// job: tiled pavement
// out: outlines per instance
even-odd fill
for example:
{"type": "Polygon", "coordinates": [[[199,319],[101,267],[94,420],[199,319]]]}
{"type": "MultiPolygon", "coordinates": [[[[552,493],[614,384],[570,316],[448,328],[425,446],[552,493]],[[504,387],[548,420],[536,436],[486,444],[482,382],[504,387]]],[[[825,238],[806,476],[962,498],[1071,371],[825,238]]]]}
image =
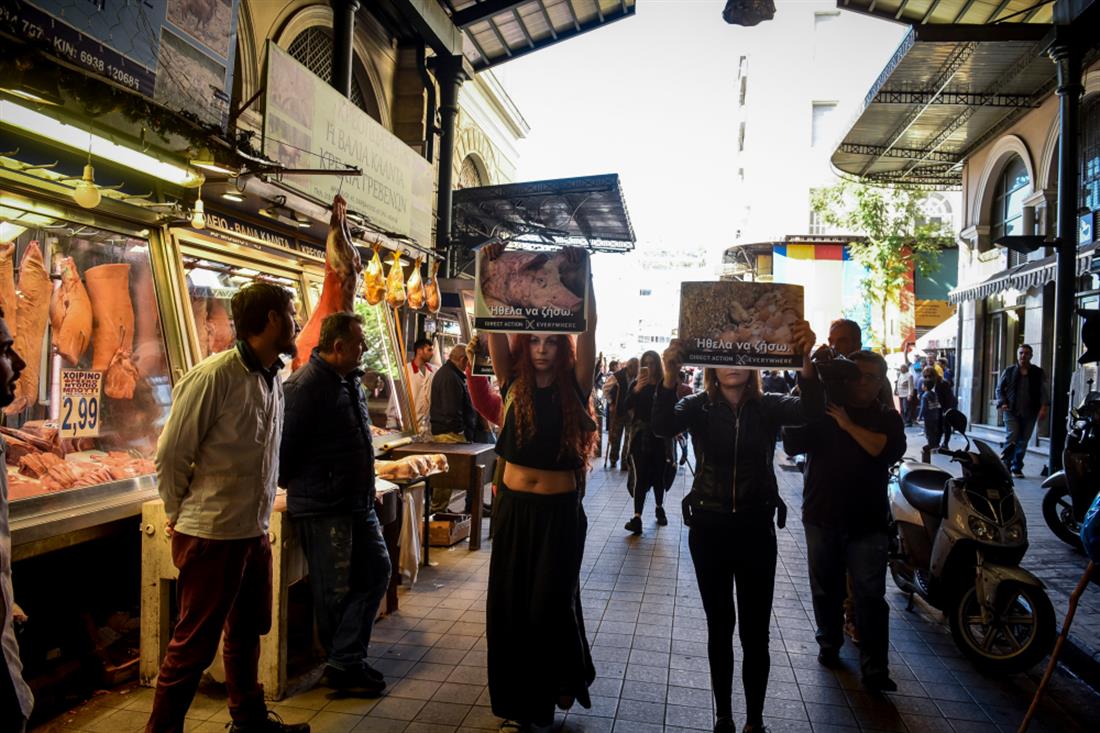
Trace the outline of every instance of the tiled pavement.
{"type": "MultiPolygon", "coordinates": [[[[706,659],[704,618],[687,549],[687,533],[680,521],[679,503],[690,477],[683,469],[668,501],[670,525],[658,529],[648,506],[643,537],[633,539],[621,529],[630,509],[623,473],[597,468],[591,478],[586,503],[590,525],[582,576],[582,596],[598,674],[591,710],[577,709],[558,718],[566,730],[599,733],[655,733],[710,729],[713,722],[706,659]]],[[[960,657],[940,616],[924,608],[906,612],[905,599],[891,587],[891,666],[900,692],[879,699],[860,689],[855,651],[849,646],[842,651],[844,669],[834,672],[817,665],[799,512],[800,476],[780,468],[777,472],[784,495],[792,509],[787,528],[779,532],[779,561],[771,637],[772,673],[765,713],[772,731],[909,731],[922,733],[1016,730],[1043,669],[1003,680],[981,675],[960,657]]],[[[379,700],[336,699],[322,687],[303,692],[272,706],[288,721],[309,721],[315,733],[375,732],[442,733],[496,729],[498,722],[491,713],[485,675],[484,596],[490,550],[471,553],[463,546],[431,554],[439,565],[423,572],[416,586],[401,596],[401,610],[377,624],[371,651],[392,684],[387,695],[379,700]]],[[[151,701],[151,690],[131,689],[105,694],[37,730],[125,733],[142,729],[151,701]]],[[[1032,730],[1066,732],[1100,730],[1100,696],[1080,682],[1059,671],[1032,730]]],[[[228,719],[223,697],[203,691],[192,708],[189,731],[207,733],[223,730],[228,719]]],[[[735,690],[735,715],[745,710],[739,690],[735,690]]]]}

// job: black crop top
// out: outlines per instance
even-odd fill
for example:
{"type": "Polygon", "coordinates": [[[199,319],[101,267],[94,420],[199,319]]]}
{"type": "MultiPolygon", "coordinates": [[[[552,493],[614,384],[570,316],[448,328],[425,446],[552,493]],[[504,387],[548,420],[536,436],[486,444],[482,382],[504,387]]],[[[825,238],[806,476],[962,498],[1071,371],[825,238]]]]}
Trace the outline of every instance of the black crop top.
{"type": "MultiPolygon", "coordinates": [[[[518,445],[514,405],[509,405],[504,419],[504,423],[496,447],[497,454],[511,464],[542,470],[576,470],[583,466],[582,456],[559,455],[563,430],[563,419],[560,392],[557,384],[542,388],[536,387],[533,392],[534,408],[534,434],[523,446],[518,445]]],[[[576,398],[582,405],[586,403],[579,386],[574,382],[576,398]]],[[[501,395],[506,401],[513,382],[508,382],[501,395]]]]}

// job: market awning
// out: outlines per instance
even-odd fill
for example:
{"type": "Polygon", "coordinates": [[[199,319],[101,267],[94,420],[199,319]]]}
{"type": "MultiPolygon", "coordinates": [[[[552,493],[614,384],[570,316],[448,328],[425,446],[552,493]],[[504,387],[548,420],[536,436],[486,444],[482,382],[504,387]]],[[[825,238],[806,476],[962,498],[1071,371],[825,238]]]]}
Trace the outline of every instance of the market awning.
{"type": "Polygon", "coordinates": [[[1047,24],[1052,22],[1055,3],[1035,0],[838,0],[837,4],[840,8],[889,20],[915,24],[968,24],[1017,23],[1047,24]]]}
{"type": "Polygon", "coordinates": [[[917,339],[916,348],[925,352],[956,348],[958,321],[958,314],[953,314],[944,321],[917,339]]]}
{"type": "Polygon", "coordinates": [[[444,0],[452,9],[452,22],[465,33],[465,55],[477,71],[492,67],[635,14],[635,0],[444,0]]]}
{"type": "MultiPolygon", "coordinates": [[[[831,158],[834,165],[846,174],[877,183],[897,183],[938,188],[959,188],[963,159],[997,132],[1040,103],[1055,85],[1055,66],[1044,53],[1050,42],[1050,26],[1035,22],[1008,22],[996,25],[917,25],[909,32],[868,93],[859,114],[831,158]]],[[[935,16],[947,2],[892,2],[896,11],[916,12],[916,7],[933,8],[935,16]]],[[[1049,7],[1044,6],[1028,20],[1051,17],[1049,7]]],[[[990,3],[965,3],[972,10],[990,3]]],[[[880,6],[872,2],[865,4],[879,12],[880,6]]],[[[998,8],[1026,3],[1001,3],[998,8]]]]}
{"type": "Polygon", "coordinates": [[[459,189],[453,193],[453,242],[469,248],[497,240],[536,246],[573,245],[584,246],[592,251],[623,252],[633,250],[635,238],[617,174],[602,175],[459,189]]]}
{"type": "MultiPolygon", "coordinates": [[[[948,300],[953,303],[969,300],[979,300],[999,292],[1011,289],[1025,291],[1031,288],[1043,286],[1054,281],[1056,277],[1056,256],[1052,255],[1042,259],[1031,261],[999,273],[979,283],[961,286],[950,292],[948,300]]],[[[1096,244],[1078,251],[1076,265],[1076,272],[1079,277],[1089,272],[1096,252],[1096,244]]]]}

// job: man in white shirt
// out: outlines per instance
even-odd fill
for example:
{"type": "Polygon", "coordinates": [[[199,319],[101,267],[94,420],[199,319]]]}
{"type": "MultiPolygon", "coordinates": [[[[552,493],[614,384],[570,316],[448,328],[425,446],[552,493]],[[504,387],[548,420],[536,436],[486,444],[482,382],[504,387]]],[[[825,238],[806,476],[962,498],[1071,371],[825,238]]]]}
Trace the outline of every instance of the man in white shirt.
{"type": "Polygon", "coordinates": [[[417,433],[430,433],[430,405],[431,383],[436,368],[431,363],[435,353],[433,341],[422,336],[413,343],[414,357],[409,363],[408,373],[414,402],[414,408],[417,420],[417,433]]]}
{"type": "MultiPolygon", "coordinates": [[[[19,649],[13,626],[15,611],[11,574],[11,542],[8,518],[7,471],[0,471],[0,730],[22,733],[33,709],[33,694],[23,678],[19,649]]],[[[4,313],[0,309],[0,407],[6,406],[14,400],[14,387],[21,371],[26,365],[13,348],[14,341],[4,318],[4,313]]],[[[0,436],[0,467],[6,457],[7,445],[0,436]]]]}
{"type": "Polygon", "coordinates": [[[282,354],[294,355],[298,329],[292,294],[275,284],[255,283],[237,292],[231,300],[237,347],[210,356],[185,375],[175,387],[171,412],[157,445],[158,490],[164,502],[174,564],[180,570],[177,585],[179,616],[160,671],[154,703],[145,733],[180,733],[202,674],[213,660],[224,629],[223,655],[232,733],[309,733],[309,724],[287,724],[267,710],[258,676],[260,637],[271,628],[272,557],[267,533],[279,474],[279,451],[283,420],[282,354]]]}

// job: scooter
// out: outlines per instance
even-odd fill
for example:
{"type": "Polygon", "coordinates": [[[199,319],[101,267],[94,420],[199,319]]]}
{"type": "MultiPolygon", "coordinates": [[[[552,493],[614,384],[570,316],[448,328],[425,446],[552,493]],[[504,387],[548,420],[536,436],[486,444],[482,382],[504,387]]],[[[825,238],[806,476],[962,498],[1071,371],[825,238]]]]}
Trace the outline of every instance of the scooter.
{"type": "Polygon", "coordinates": [[[1051,652],[1055,636],[1055,612],[1040,580],[1019,566],[1028,548],[1026,518],[1013,489],[1012,478],[995,450],[982,441],[965,438],[966,418],[956,410],[948,410],[943,419],[967,441],[965,450],[941,448],[936,451],[961,465],[962,478],[928,463],[904,462],[895,468],[889,487],[889,501],[895,545],[891,552],[890,569],[896,586],[910,595],[910,611],[915,594],[946,615],[955,644],[979,669],[1004,675],[1027,670],[1051,652]]]}
{"type": "Polygon", "coordinates": [[[1042,502],[1043,515],[1047,524],[1057,537],[1077,550],[1083,552],[1080,536],[1081,523],[1088,508],[1100,490],[1100,392],[1090,390],[1081,405],[1071,410],[1071,425],[1063,452],[1063,468],[1050,476],[1041,484],[1046,492],[1042,502]]]}

